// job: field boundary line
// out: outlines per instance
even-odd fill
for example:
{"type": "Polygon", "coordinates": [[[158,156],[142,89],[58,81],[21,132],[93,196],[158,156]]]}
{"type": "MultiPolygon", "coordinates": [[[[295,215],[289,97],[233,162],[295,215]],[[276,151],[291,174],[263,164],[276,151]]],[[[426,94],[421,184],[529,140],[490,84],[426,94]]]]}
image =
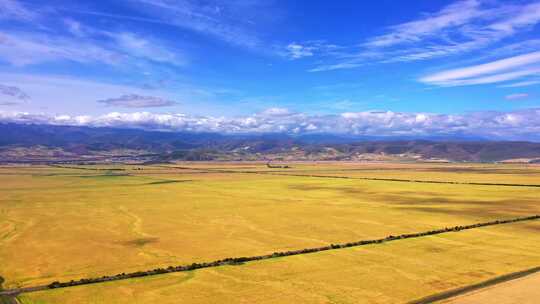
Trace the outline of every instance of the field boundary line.
{"type": "Polygon", "coordinates": [[[470,182],[444,181],[426,180],[413,180],[403,179],[387,178],[355,177],[339,176],[317,175],[288,174],[264,173],[260,172],[260,174],[288,176],[304,177],[325,178],[348,179],[359,180],[379,181],[394,182],[420,183],[439,184],[469,185],[486,186],[495,186],[518,187],[540,187],[540,184],[523,184],[501,183],[492,183],[470,182]]]}
{"type": "Polygon", "coordinates": [[[229,170],[216,169],[198,168],[175,166],[159,166],[162,167],[173,168],[177,169],[198,171],[202,173],[226,173],[249,174],[271,175],[280,176],[306,177],[319,178],[345,179],[360,180],[395,182],[420,183],[435,184],[471,185],[480,186],[492,186],[515,187],[535,187],[540,188],[540,184],[524,184],[502,183],[493,183],[471,182],[447,181],[423,180],[415,180],[391,178],[361,177],[339,176],[326,175],[308,174],[292,174],[280,173],[285,171],[251,171],[229,170]]]}
{"type": "Polygon", "coordinates": [[[92,168],[84,167],[68,166],[64,166],[56,164],[48,164],[49,167],[67,169],[85,170],[92,171],[126,171],[125,169],[121,168],[112,168],[108,169],[104,168],[92,168]]]}
{"type": "Polygon", "coordinates": [[[458,288],[450,290],[435,294],[415,300],[408,302],[408,304],[427,304],[449,299],[475,291],[479,290],[495,285],[509,281],[521,278],[535,273],[540,272],[540,266],[503,275],[492,278],[482,282],[458,288]]]}
{"type": "MultiPolygon", "coordinates": [[[[387,178],[365,177],[334,176],[330,175],[319,175],[297,174],[287,174],[268,172],[269,173],[258,171],[257,174],[275,175],[284,176],[306,177],[323,178],[346,179],[375,181],[396,182],[418,183],[441,184],[470,185],[485,186],[495,186],[518,187],[540,187],[540,184],[523,184],[501,183],[493,183],[471,182],[446,181],[424,180],[411,180],[407,179],[387,178]]],[[[241,173],[249,173],[245,171],[241,173]]]]}
{"type": "Polygon", "coordinates": [[[0,295],[14,296],[23,293],[51,289],[99,283],[148,276],[177,272],[182,272],[205,268],[218,267],[228,265],[239,265],[247,262],[271,259],[276,258],[297,255],[306,254],[338,249],[384,243],[404,239],[415,238],[479,228],[489,226],[536,220],[540,219],[540,215],[533,215],[531,216],[502,220],[497,220],[461,226],[448,227],[416,233],[403,234],[396,236],[390,235],[385,238],[366,240],[336,244],[332,244],[321,247],[315,247],[289,251],[276,252],[264,255],[227,258],[210,262],[195,263],[164,268],[157,268],[146,271],[140,271],[129,273],[122,273],[114,275],[95,278],[85,278],[63,282],[56,281],[46,285],[35,286],[31,287],[11,289],[0,291],[0,295]]]}

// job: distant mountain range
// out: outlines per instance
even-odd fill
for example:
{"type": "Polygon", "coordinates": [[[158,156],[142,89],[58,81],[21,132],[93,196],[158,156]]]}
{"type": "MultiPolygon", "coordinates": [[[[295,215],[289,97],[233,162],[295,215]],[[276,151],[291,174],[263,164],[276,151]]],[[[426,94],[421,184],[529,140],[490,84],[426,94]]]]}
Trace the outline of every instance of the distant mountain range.
{"type": "Polygon", "coordinates": [[[134,159],[141,158],[160,161],[173,160],[258,160],[269,159],[292,160],[393,160],[428,161],[479,161],[486,162],[519,159],[526,161],[534,161],[540,158],[540,143],[520,142],[489,141],[482,138],[452,138],[430,137],[418,138],[346,136],[347,135],[313,134],[295,136],[286,134],[233,134],[170,132],[147,131],[136,129],[98,128],[85,127],[20,124],[0,124],[0,162],[91,159],[101,160],[122,157],[134,159]]]}

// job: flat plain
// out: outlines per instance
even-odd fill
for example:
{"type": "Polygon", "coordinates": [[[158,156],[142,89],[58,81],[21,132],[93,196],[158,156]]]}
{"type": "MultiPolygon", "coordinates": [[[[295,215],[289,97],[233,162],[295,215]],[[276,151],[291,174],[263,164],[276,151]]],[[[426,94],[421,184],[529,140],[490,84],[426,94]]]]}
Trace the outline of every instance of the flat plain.
{"type": "MultiPolygon", "coordinates": [[[[540,214],[540,182],[540,167],[531,165],[485,164],[341,163],[291,163],[289,168],[268,168],[262,163],[184,163],[157,165],[63,166],[3,166],[0,170],[0,273],[4,279],[3,288],[17,288],[90,277],[216,260],[228,257],[249,256],[383,237],[488,221],[540,214]],[[418,183],[410,181],[447,181],[461,184],[418,183]],[[510,186],[488,184],[516,184],[510,186]]],[[[322,303],[404,303],[445,291],[480,282],[501,275],[540,266],[540,222],[533,221],[501,225],[415,239],[280,258],[237,265],[21,294],[17,299],[22,303],[179,303],[278,303],[289,302],[322,303]]]]}
{"type": "Polygon", "coordinates": [[[449,300],[441,303],[452,304],[481,303],[506,304],[516,303],[525,304],[536,304],[540,298],[540,277],[540,273],[529,276],[480,290],[476,292],[469,293],[449,300]]]}

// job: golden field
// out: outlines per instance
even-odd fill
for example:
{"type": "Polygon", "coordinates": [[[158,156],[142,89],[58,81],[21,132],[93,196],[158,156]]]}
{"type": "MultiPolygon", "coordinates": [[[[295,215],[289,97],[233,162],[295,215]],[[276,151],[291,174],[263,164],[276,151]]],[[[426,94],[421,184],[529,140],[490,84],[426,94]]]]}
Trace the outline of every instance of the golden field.
{"type": "Polygon", "coordinates": [[[20,297],[22,303],[390,303],[405,303],[441,291],[475,283],[496,276],[536,266],[540,261],[540,223],[514,224],[506,226],[491,227],[431,237],[393,242],[388,244],[345,249],[269,260],[237,266],[229,266],[129,280],[29,293],[20,297]]]}
{"type": "MultiPolygon", "coordinates": [[[[0,275],[5,279],[4,288],[23,287],[81,278],[99,276],[232,257],[262,254],[386,236],[540,213],[540,188],[413,183],[283,175],[313,175],[493,183],[540,184],[540,167],[511,164],[411,164],[293,163],[291,169],[270,169],[260,163],[185,163],[176,165],[148,166],[120,165],[61,168],[44,166],[0,166],[0,275]]],[[[24,294],[18,297],[22,303],[177,303],[181,300],[191,303],[266,303],[291,302],[322,303],[396,303],[409,301],[435,293],[488,279],[495,276],[540,265],[540,223],[517,223],[365,247],[352,248],[188,272],[24,294]]]]}
{"type": "Polygon", "coordinates": [[[522,304],[536,304],[540,298],[540,277],[540,272],[529,276],[487,288],[460,296],[441,303],[452,304],[480,303],[503,304],[519,303],[522,304]]]}

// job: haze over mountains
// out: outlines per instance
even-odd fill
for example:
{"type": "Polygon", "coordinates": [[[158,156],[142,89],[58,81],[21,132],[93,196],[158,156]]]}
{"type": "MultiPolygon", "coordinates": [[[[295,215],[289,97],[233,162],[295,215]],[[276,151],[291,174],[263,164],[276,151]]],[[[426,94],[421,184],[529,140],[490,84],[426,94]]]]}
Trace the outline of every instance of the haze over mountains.
{"type": "Polygon", "coordinates": [[[58,115],[36,114],[24,112],[0,112],[0,123],[9,123],[100,127],[131,128],[150,130],[185,132],[205,132],[230,134],[263,133],[284,133],[297,135],[314,134],[339,134],[347,137],[354,136],[413,138],[487,138],[494,140],[540,141],[540,108],[522,109],[511,111],[483,111],[460,114],[442,114],[422,112],[401,112],[376,110],[353,112],[348,111],[338,114],[314,114],[292,111],[286,108],[273,107],[253,114],[233,116],[191,115],[176,113],[135,112],[129,113],[115,112],[102,115],[58,115]]]}
{"type": "Polygon", "coordinates": [[[407,161],[500,161],[512,159],[522,159],[527,162],[540,158],[540,143],[509,141],[492,141],[479,137],[416,137],[406,136],[400,137],[336,135],[332,134],[304,134],[298,135],[282,133],[242,134],[225,134],[206,132],[166,132],[119,128],[102,128],[4,123],[0,125],[0,158],[5,162],[87,160],[111,160],[117,158],[148,161],[157,160],[297,160],[341,160],[364,161],[398,160],[407,161]]]}

